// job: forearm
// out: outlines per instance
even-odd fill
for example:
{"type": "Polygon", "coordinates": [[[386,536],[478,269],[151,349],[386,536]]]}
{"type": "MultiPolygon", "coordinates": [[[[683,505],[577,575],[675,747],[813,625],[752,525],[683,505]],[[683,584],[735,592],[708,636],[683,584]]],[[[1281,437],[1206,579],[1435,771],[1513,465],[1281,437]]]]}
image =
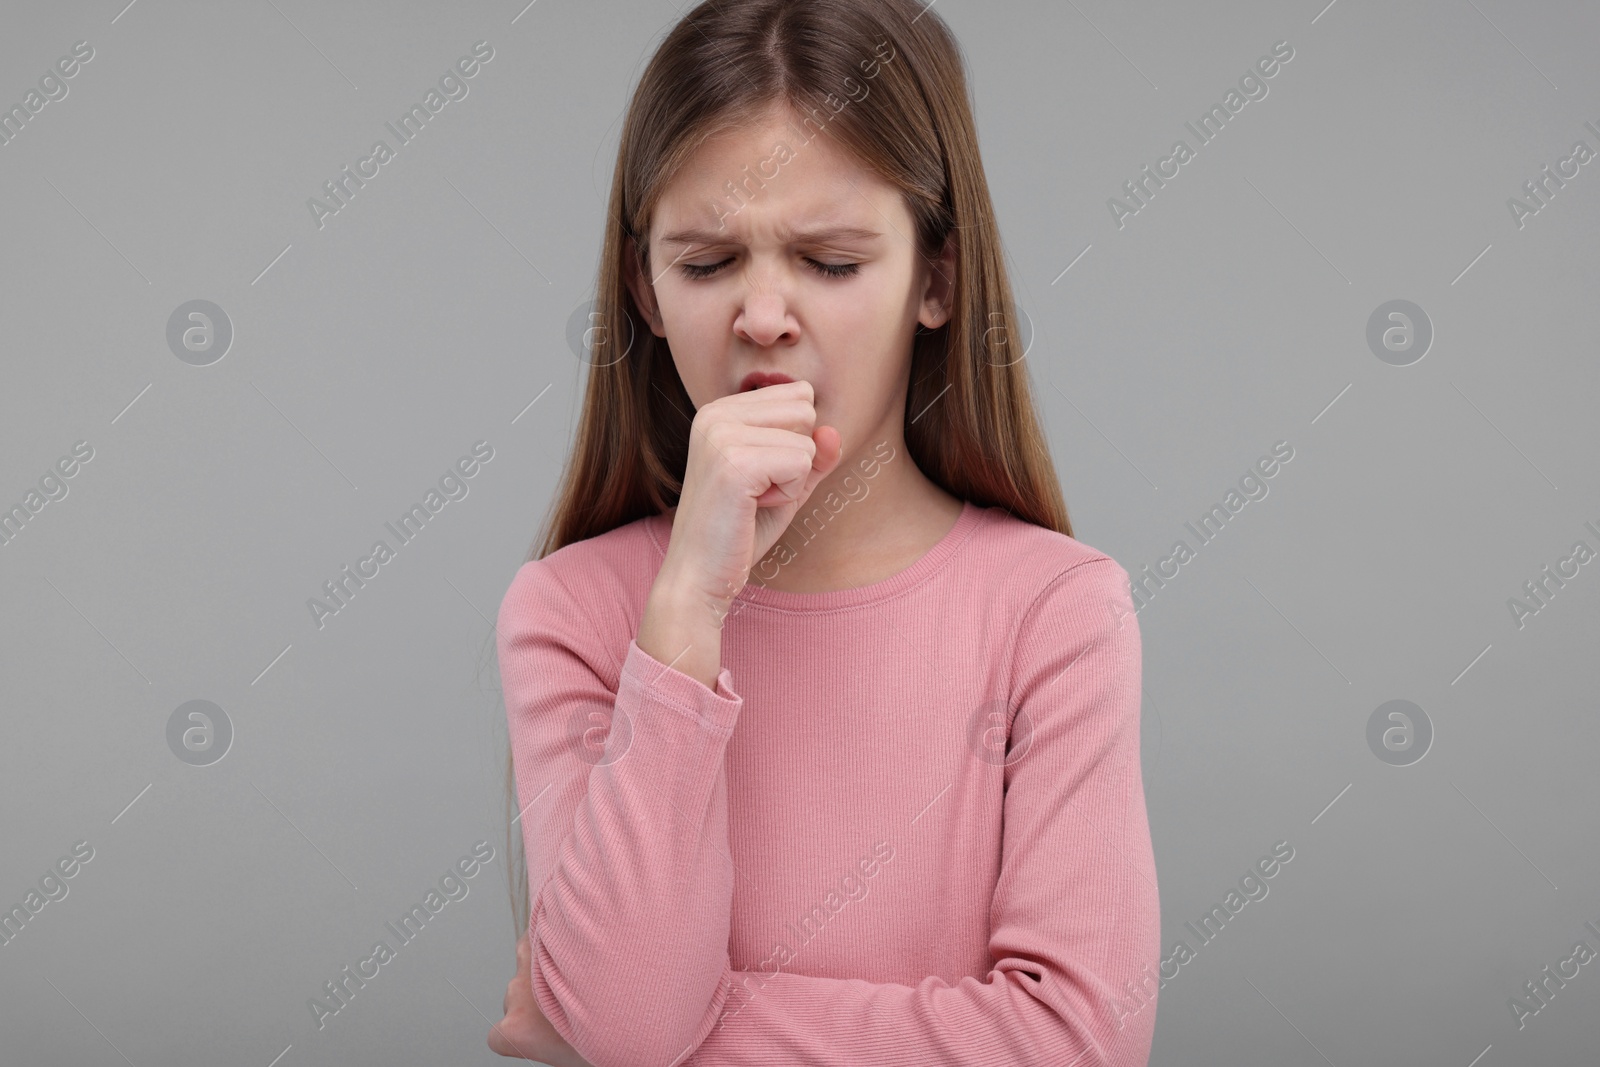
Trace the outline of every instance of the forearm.
{"type": "Polygon", "coordinates": [[[632,641],[622,672],[604,757],[574,784],[580,796],[559,824],[570,828],[547,866],[530,870],[536,890],[530,927],[534,950],[532,984],[538,1007],[564,1039],[597,1063],[644,1062],[673,1054],[700,1037],[727,967],[733,872],[728,852],[725,750],[740,705],[718,678],[713,690],[656,660],[632,641]]]}
{"type": "Polygon", "coordinates": [[[636,641],[640,649],[661,663],[699,681],[709,689],[715,689],[721,668],[721,625],[727,610],[726,602],[711,598],[696,590],[690,582],[677,580],[663,568],[649,594],[636,641]]]}
{"type": "Polygon", "coordinates": [[[1137,1014],[1119,1029],[1114,1001],[1106,994],[1123,974],[1122,968],[1094,975],[1047,965],[1039,976],[1040,961],[1004,960],[984,978],[966,977],[952,984],[933,976],[911,985],[797,975],[735,972],[736,993],[730,997],[718,1022],[681,1067],[758,1067],[774,1063],[872,1064],[881,1067],[1009,1067],[1018,1064],[1072,1064],[1076,1067],[1143,1067],[1148,1062],[1155,1010],[1137,1014]]]}

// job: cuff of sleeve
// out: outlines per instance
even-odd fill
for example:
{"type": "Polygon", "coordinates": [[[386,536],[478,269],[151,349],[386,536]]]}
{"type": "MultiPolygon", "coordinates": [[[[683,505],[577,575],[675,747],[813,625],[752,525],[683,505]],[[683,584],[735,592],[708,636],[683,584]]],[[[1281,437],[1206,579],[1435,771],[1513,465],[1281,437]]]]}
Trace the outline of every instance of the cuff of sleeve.
{"type": "Polygon", "coordinates": [[[733,689],[731,672],[725,667],[719,670],[714,691],[699,680],[660,662],[640,648],[631,638],[621,672],[619,686],[636,686],[641,697],[663,703],[695,719],[708,729],[725,737],[731,734],[742,706],[742,697],[733,689]]]}

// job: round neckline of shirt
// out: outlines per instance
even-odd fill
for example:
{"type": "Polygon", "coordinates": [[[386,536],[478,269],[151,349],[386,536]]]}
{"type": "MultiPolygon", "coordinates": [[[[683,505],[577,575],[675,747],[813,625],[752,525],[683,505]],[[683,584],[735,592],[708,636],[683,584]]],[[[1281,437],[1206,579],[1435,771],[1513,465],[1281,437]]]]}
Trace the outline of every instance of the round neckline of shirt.
{"type": "MultiPolygon", "coordinates": [[[[738,602],[793,612],[820,612],[871,604],[899,594],[918,585],[933,575],[952,557],[982,520],[987,510],[963,499],[961,511],[951,529],[923,555],[906,568],[887,578],[865,585],[845,589],[816,592],[798,592],[774,589],[749,581],[735,598],[738,602]]],[[[659,555],[664,558],[670,534],[670,519],[664,512],[652,515],[646,525],[651,540],[659,555]]]]}

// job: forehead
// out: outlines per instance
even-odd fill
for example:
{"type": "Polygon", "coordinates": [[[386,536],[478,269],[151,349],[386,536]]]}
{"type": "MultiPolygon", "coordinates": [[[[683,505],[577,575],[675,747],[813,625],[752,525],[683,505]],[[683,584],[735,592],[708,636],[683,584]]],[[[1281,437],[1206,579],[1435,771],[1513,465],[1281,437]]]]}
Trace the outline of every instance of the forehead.
{"type": "MultiPolygon", "coordinates": [[[[657,241],[669,234],[716,234],[734,241],[760,235],[787,243],[802,232],[851,229],[881,233],[904,228],[910,223],[897,189],[861,163],[815,124],[802,124],[797,114],[776,110],[760,119],[718,132],[698,146],[664,190],[653,217],[657,241]]],[[[832,113],[822,107],[817,120],[832,113]]]]}

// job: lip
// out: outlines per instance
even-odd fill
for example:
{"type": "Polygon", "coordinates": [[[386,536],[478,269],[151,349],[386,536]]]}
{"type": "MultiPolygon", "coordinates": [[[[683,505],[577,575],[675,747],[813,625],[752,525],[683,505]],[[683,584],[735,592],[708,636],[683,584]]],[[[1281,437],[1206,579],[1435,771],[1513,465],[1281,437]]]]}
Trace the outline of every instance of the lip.
{"type": "Polygon", "coordinates": [[[739,391],[743,392],[775,384],[789,383],[796,380],[788,375],[778,372],[753,371],[745,376],[740,384],[739,391]]]}

